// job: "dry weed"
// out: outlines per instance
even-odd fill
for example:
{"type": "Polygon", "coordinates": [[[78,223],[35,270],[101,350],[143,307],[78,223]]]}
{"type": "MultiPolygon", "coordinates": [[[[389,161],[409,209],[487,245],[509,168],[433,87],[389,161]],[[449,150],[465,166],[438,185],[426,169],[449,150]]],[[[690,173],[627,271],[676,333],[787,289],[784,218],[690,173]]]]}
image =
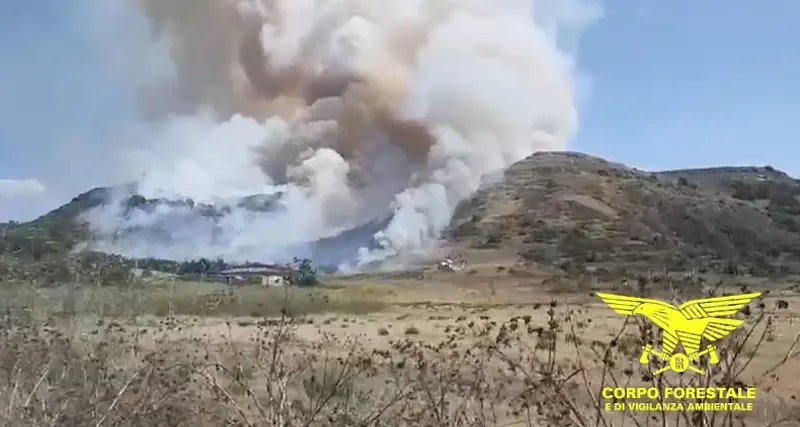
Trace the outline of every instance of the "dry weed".
{"type": "MultiPolygon", "coordinates": [[[[221,343],[204,337],[182,339],[153,338],[146,328],[130,327],[110,316],[111,305],[90,329],[74,310],[69,316],[55,310],[43,318],[44,307],[30,299],[7,304],[2,316],[0,362],[0,418],[4,425],[177,426],[415,426],[472,427],[524,425],[573,426],[599,426],[634,425],[689,426],[798,425],[798,410],[789,399],[771,391],[780,368],[794,358],[795,338],[785,356],[766,371],[746,377],[744,373],[765,341],[780,309],[756,300],[745,318],[747,324],[719,346],[720,364],[703,366],[708,376],[650,376],[657,363],[637,364],[642,344],[660,339],[659,332],[646,322],[629,321],[607,341],[588,332],[593,319],[577,308],[551,303],[546,310],[498,321],[485,313],[472,320],[462,316],[453,320],[443,341],[429,342],[407,329],[385,349],[371,348],[356,338],[341,340],[319,326],[322,339],[311,343],[296,336],[299,326],[308,323],[301,311],[288,309],[294,296],[288,289],[272,305],[279,315],[256,322],[255,332],[246,343],[233,337],[231,322],[221,343]],[[768,414],[698,413],[606,413],[598,397],[601,387],[647,385],[661,389],[672,386],[736,387],[757,385],[764,394],[759,403],[770,409],[768,414]]],[[[191,327],[174,316],[166,316],[153,329],[174,330],[191,327]]]]}

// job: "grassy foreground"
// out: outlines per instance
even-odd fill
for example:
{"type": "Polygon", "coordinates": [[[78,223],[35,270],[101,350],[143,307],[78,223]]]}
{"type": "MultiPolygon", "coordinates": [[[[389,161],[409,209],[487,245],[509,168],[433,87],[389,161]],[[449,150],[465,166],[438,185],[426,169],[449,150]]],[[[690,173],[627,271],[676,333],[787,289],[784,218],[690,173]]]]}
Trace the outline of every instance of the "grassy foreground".
{"type": "Polygon", "coordinates": [[[786,377],[800,372],[795,360],[796,327],[782,327],[787,333],[776,336],[776,325],[785,320],[788,307],[771,299],[756,300],[742,317],[747,324],[719,344],[720,364],[702,366],[710,375],[649,375],[658,366],[638,364],[642,344],[659,339],[658,331],[646,322],[605,320],[594,306],[554,302],[517,307],[516,312],[497,310],[490,305],[449,312],[440,306],[428,306],[421,313],[389,304],[378,297],[342,287],[316,290],[247,288],[215,293],[203,287],[165,285],[145,288],[4,288],[0,318],[0,421],[2,425],[149,426],[545,426],[744,426],[800,425],[800,408],[786,377]],[[599,393],[606,386],[645,386],[660,389],[674,386],[759,387],[754,412],[659,411],[647,413],[605,411],[599,393]],[[429,335],[434,323],[441,326],[439,337],[429,335]],[[413,323],[396,323],[416,315],[413,323]],[[202,324],[216,320],[214,328],[202,324]]]}

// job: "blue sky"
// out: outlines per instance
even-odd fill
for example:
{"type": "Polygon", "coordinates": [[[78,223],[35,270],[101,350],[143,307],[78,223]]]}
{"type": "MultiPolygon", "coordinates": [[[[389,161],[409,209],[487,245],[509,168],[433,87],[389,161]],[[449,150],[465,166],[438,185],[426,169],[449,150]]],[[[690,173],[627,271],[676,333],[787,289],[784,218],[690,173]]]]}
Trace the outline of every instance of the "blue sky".
{"type": "Polygon", "coordinates": [[[646,169],[661,169],[724,164],[768,164],[800,177],[800,48],[800,2],[789,0],[742,1],[722,2],[706,0],[636,1],[609,0],[605,5],[606,16],[584,36],[579,60],[594,80],[588,100],[582,107],[581,128],[573,148],[610,157],[622,162],[646,169]]]}
{"type": "MultiPolygon", "coordinates": [[[[800,4],[797,0],[779,0],[722,2],[706,0],[607,0],[603,5],[605,16],[585,33],[580,46],[579,65],[591,78],[590,94],[581,106],[580,130],[571,147],[645,169],[659,169],[719,165],[768,164],[800,177],[800,140],[796,126],[800,121],[800,4]]],[[[97,56],[98,40],[86,28],[82,0],[0,1],[0,108],[0,219],[27,219],[50,209],[111,176],[114,163],[108,161],[114,126],[130,114],[129,84],[111,78],[106,60],[97,56]],[[18,194],[42,190],[31,182],[15,187],[17,195],[11,195],[12,180],[37,179],[47,190],[35,195],[18,194]]]]}

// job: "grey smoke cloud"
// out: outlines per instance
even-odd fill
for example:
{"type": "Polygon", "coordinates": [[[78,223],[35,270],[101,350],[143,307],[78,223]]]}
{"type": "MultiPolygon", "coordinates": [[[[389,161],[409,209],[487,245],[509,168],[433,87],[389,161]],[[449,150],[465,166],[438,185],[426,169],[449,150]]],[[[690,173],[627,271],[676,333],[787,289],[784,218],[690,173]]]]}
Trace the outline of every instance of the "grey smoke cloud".
{"type": "Polygon", "coordinates": [[[597,5],[586,1],[474,0],[406,0],[399,2],[364,0],[140,0],[136,8],[151,26],[148,64],[163,64],[163,69],[138,82],[137,103],[143,122],[136,150],[127,151],[121,168],[138,177],[139,192],[148,197],[190,197],[197,203],[221,203],[255,194],[282,194],[280,212],[256,213],[233,207],[230,214],[213,223],[206,219],[187,220],[188,212],[172,207],[126,217],[114,206],[91,212],[89,217],[97,231],[110,233],[119,228],[164,226],[173,235],[167,240],[141,234],[126,239],[97,242],[99,248],[131,255],[179,258],[222,256],[233,260],[279,258],[301,255],[306,244],[378,219],[392,218],[374,237],[375,244],[360,251],[359,262],[420,253],[434,247],[458,203],[471,195],[486,175],[506,167],[538,150],[564,150],[577,125],[574,51],[582,29],[600,16],[597,5]]]}

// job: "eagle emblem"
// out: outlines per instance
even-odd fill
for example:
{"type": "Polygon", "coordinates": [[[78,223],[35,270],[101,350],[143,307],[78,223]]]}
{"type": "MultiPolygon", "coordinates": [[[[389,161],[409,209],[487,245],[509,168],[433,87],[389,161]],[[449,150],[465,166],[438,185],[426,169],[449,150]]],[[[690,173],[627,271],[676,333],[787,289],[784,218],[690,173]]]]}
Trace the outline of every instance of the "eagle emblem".
{"type": "Polygon", "coordinates": [[[711,364],[720,363],[715,347],[712,343],[726,336],[742,324],[743,320],[723,317],[733,315],[740,309],[754,299],[760,296],[760,292],[691,300],[677,306],[658,300],[604,293],[596,293],[615,313],[628,316],[635,315],[645,316],[663,331],[661,351],[654,350],[650,344],[643,347],[640,363],[647,364],[651,355],[665,362],[665,366],[652,373],[657,375],[669,370],[681,373],[689,369],[704,376],[705,371],[690,364],[706,354],[711,364]],[[710,343],[704,350],[700,350],[703,337],[710,343]],[[674,351],[679,343],[683,346],[683,353],[674,351]]]}

